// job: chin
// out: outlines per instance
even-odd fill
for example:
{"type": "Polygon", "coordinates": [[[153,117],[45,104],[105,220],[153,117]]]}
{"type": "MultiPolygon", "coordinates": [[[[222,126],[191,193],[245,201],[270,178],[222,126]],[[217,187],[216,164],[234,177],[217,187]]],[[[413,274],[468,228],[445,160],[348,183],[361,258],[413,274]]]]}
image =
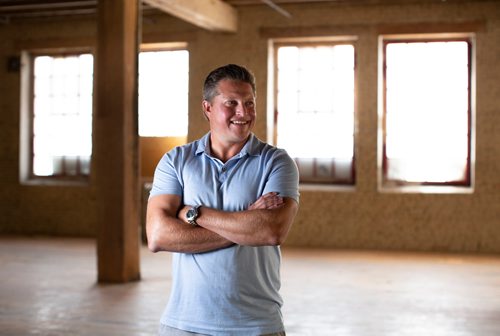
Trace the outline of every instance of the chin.
{"type": "Polygon", "coordinates": [[[250,135],[250,132],[243,134],[238,134],[233,136],[234,141],[237,142],[242,142],[247,140],[250,135]]]}

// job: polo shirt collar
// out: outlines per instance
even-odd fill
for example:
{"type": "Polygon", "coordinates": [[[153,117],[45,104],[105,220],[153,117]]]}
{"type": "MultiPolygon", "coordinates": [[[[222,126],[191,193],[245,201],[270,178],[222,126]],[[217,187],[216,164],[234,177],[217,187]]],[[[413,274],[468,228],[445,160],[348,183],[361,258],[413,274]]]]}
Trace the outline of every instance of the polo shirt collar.
{"type": "MultiPolygon", "coordinates": [[[[255,156],[260,155],[260,150],[259,152],[261,142],[258,139],[253,133],[251,133],[248,140],[237,156],[242,157],[246,155],[255,156]]],[[[203,136],[198,143],[196,150],[196,155],[203,153],[208,154],[206,155],[211,155],[210,144],[210,132],[209,132],[203,136]]]]}

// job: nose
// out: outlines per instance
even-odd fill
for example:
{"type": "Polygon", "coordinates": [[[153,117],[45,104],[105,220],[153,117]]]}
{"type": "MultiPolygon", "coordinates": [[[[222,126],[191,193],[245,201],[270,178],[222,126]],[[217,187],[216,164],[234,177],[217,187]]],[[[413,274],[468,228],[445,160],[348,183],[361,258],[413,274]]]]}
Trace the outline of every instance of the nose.
{"type": "Polygon", "coordinates": [[[248,112],[248,107],[246,107],[244,103],[240,102],[239,102],[236,109],[236,114],[238,114],[243,116],[247,114],[248,112]]]}

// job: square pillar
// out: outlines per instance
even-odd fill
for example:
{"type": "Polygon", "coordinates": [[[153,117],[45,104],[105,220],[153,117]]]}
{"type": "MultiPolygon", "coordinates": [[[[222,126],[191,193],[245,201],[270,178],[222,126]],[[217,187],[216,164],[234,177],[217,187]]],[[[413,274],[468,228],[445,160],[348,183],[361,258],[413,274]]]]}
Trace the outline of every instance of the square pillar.
{"type": "Polygon", "coordinates": [[[93,180],[96,190],[99,219],[97,231],[97,247],[98,281],[119,283],[140,279],[139,256],[140,203],[141,192],[139,182],[138,137],[137,85],[140,11],[139,0],[106,0],[98,2],[98,22],[95,72],[96,78],[96,110],[94,114],[93,143],[93,180]]]}

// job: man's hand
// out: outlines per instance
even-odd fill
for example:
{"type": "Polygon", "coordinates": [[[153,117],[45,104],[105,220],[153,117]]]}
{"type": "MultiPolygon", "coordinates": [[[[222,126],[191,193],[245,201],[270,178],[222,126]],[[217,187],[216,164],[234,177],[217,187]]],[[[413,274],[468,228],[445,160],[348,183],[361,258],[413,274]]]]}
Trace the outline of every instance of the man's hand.
{"type": "Polygon", "coordinates": [[[284,204],[283,198],[276,192],[270,192],[266,194],[265,194],[260,197],[253,203],[248,207],[248,210],[267,209],[275,209],[283,206],[284,204]]]}

